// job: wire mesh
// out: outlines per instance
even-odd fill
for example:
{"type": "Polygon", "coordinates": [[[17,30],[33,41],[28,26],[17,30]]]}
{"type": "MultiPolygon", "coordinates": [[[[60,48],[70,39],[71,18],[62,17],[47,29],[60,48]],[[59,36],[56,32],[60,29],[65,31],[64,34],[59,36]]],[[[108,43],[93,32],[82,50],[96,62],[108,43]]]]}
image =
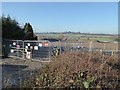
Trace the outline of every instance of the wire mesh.
{"type": "Polygon", "coordinates": [[[25,40],[27,41],[17,40],[13,40],[9,41],[9,56],[13,56],[25,59],[29,59],[36,60],[34,59],[39,60],[45,60],[49,61],[50,59],[50,49],[49,44],[51,44],[47,41],[31,41],[25,40]]]}
{"type": "MultiPolygon", "coordinates": [[[[52,56],[56,56],[66,51],[72,52],[76,51],[83,52],[90,52],[88,51],[93,52],[98,51],[102,53],[103,54],[102,59],[103,59],[102,63],[104,63],[104,54],[108,54],[108,52],[111,56],[113,51],[114,52],[113,54],[117,53],[118,51],[119,53],[118,49],[114,50],[114,48],[113,48],[116,44],[112,46],[109,47],[107,46],[111,44],[109,43],[110,44],[104,43],[96,43],[98,44],[91,42],[86,43],[82,42],[56,42],[40,41],[30,41],[14,40],[8,40],[8,41],[6,40],[3,46],[5,47],[3,48],[8,49],[5,51],[9,51],[9,56],[13,56],[18,57],[24,59],[29,59],[41,61],[50,61],[50,60],[52,56]]],[[[16,70],[17,71],[15,79],[19,79],[19,85],[17,86],[21,86],[21,81],[20,83],[21,79],[22,73],[21,69],[23,68],[25,68],[20,65],[19,65],[16,70]],[[17,77],[18,76],[20,77],[17,77]]],[[[92,58],[91,53],[89,57],[90,60],[92,58]]],[[[102,71],[104,69],[101,69],[101,73],[102,71]]],[[[24,63],[23,61],[22,65],[24,63]]],[[[110,72],[110,67],[109,70],[110,72]]],[[[26,71],[25,72],[26,74],[26,71]]],[[[102,74],[101,75],[102,77],[102,74]]]]}
{"type": "Polygon", "coordinates": [[[50,61],[50,60],[52,56],[56,56],[60,54],[61,53],[69,51],[87,52],[100,52],[102,54],[112,55],[115,54],[119,54],[120,51],[116,48],[115,50],[115,48],[117,44],[111,46],[110,47],[111,43],[99,43],[87,42],[89,43],[83,42],[60,42],[62,41],[54,42],[44,41],[40,41],[24,40],[26,41],[20,40],[10,40],[5,42],[7,42],[6,48],[9,53],[9,56],[14,56],[25,59],[29,59],[41,61],[50,61]]]}

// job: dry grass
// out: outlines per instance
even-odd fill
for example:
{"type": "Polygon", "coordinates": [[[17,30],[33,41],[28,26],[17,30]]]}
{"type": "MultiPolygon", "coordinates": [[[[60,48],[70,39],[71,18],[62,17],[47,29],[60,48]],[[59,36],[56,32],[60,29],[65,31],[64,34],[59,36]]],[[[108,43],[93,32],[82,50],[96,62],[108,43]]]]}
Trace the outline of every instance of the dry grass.
{"type": "Polygon", "coordinates": [[[25,79],[22,84],[23,84],[22,87],[32,87],[30,88],[37,87],[41,87],[58,88],[85,88],[85,82],[89,83],[89,88],[119,88],[120,86],[119,82],[120,78],[118,77],[120,74],[120,63],[118,62],[120,59],[116,56],[107,56],[105,55],[104,57],[98,53],[91,53],[91,57],[89,60],[90,54],[88,53],[68,52],[62,54],[57,57],[53,58],[52,62],[44,68],[41,70],[36,72],[34,75],[27,78],[27,82],[25,79]]]}

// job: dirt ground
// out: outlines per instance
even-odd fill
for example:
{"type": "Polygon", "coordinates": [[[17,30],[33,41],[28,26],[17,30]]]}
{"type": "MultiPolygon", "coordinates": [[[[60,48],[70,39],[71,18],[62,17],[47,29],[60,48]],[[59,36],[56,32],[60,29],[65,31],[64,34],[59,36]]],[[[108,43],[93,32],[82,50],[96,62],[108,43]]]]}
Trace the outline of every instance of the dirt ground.
{"type": "Polygon", "coordinates": [[[34,61],[28,60],[24,60],[16,58],[10,57],[9,58],[5,58],[0,61],[0,67],[2,67],[2,82],[3,86],[2,87],[4,88],[14,86],[18,85],[17,86],[21,85],[20,84],[20,80],[26,78],[39,69],[40,69],[49,63],[47,62],[34,61]]]}

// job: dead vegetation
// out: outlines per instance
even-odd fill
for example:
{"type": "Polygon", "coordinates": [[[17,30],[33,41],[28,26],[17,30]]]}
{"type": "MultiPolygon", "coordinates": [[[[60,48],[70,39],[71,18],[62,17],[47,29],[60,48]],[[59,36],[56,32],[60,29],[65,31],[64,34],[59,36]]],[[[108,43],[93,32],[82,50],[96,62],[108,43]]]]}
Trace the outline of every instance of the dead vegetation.
{"type": "Polygon", "coordinates": [[[112,56],[102,55],[98,53],[87,53],[70,52],[66,52],[54,58],[53,59],[48,65],[41,70],[39,70],[25,80],[22,81],[22,87],[29,87],[34,88],[32,87],[41,88],[39,87],[46,88],[120,88],[120,77],[119,79],[120,71],[120,58],[117,56],[112,56]]]}

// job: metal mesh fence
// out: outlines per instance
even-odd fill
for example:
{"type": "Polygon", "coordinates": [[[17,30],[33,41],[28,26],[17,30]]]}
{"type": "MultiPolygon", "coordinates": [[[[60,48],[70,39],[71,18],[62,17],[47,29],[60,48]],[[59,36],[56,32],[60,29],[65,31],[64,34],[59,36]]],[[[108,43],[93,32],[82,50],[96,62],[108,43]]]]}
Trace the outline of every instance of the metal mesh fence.
{"type": "MultiPolygon", "coordinates": [[[[104,54],[113,55],[111,54],[116,54],[120,53],[118,50],[118,43],[111,45],[111,43],[94,43],[90,42],[86,43],[82,42],[57,42],[39,41],[31,41],[13,40],[4,40],[3,45],[4,52],[7,53],[8,51],[9,56],[18,57],[24,59],[29,59],[41,61],[50,61],[50,60],[52,56],[56,56],[60,54],[60,53],[67,52],[75,52],[73,51],[82,52],[93,52],[97,51],[98,52],[103,53],[103,55],[101,59],[103,64],[104,63],[107,61],[104,61],[104,54]]],[[[24,63],[24,61],[23,60],[20,65],[20,61],[22,61],[18,59],[18,62],[16,58],[15,60],[17,65],[9,65],[10,67],[14,67],[10,70],[12,70],[12,74],[11,74],[7,76],[7,74],[11,73],[9,68],[7,71],[6,66],[8,65],[3,65],[4,69],[3,70],[4,72],[3,77],[4,82],[3,86],[7,86],[6,83],[7,82],[12,83],[21,87],[22,83],[21,82],[21,80],[27,77],[23,77],[24,74],[22,73],[28,73],[25,75],[30,75],[32,76],[33,71],[21,70],[28,66],[32,67],[32,63],[34,67],[36,65],[35,69],[36,69],[38,64],[39,68],[42,64],[37,62],[37,64],[34,63],[36,62],[30,62],[30,63],[26,61],[28,63],[24,63]]],[[[93,56],[89,55],[89,59],[93,56]]],[[[100,73],[101,75],[102,77],[102,73],[100,73]]],[[[101,70],[103,70],[102,68],[101,70]]],[[[110,69],[109,70],[110,72],[110,69]]]]}
{"type": "Polygon", "coordinates": [[[19,57],[25,59],[41,60],[48,61],[50,60],[50,51],[49,42],[47,41],[28,41],[16,40],[13,40],[9,41],[9,56],[14,56],[19,57]]]}
{"type": "Polygon", "coordinates": [[[26,41],[18,40],[7,40],[9,41],[5,41],[5,45],[6,45],[7,52],[9,52],[9,56],[14,56],[19,57],[25,59],[41,60],[44,61],[50,61],[50,59],[52,56],[56,56],[60,54],[61,53],[69,51],[73,52],[72,51],[86,52],[90,51],[91,52],[99,52],[105,54],[111,55],[115,54],[119,54],[120,52],[117,48],[117,44],[105,43],[93,43],[92,41],[87,43],[85,42],[62,42],[58,41],[58,42],[40,41],[36,41],[24,40],[26,41]]]}
{"type": "Polygon", "coordinates": [[[88,43],[78,42],[80,43],[70,42],[61,42],[61,44],[63,47],[65,51],[83,51],[81,52],[85,51],[89,51],[89,47],[88,49],[87,45],[88,47],[88,43]]]}
{"type": "Polygon", "coordinates": [[[23,41],[21,40],[12,40],[10,41],[9,42],[9,48],[10,46],[9,52],[10,50],[9,56],[14,56],[22,58],[24,54],[23,53],[24,50],[23,45],[23,41]]]}
{"type": "Polygon", "coordinates": [[[24,41],[24,44],[25,52],[27,52],[26,55],[27,58],[30,58],[38,60],[42,59],[43,60],[50,60],[50,46],[49,48],[50,44],[48,41],[24,41]],[[29,54],[30,54],[30,55],[29,56],[29,54]]]}

